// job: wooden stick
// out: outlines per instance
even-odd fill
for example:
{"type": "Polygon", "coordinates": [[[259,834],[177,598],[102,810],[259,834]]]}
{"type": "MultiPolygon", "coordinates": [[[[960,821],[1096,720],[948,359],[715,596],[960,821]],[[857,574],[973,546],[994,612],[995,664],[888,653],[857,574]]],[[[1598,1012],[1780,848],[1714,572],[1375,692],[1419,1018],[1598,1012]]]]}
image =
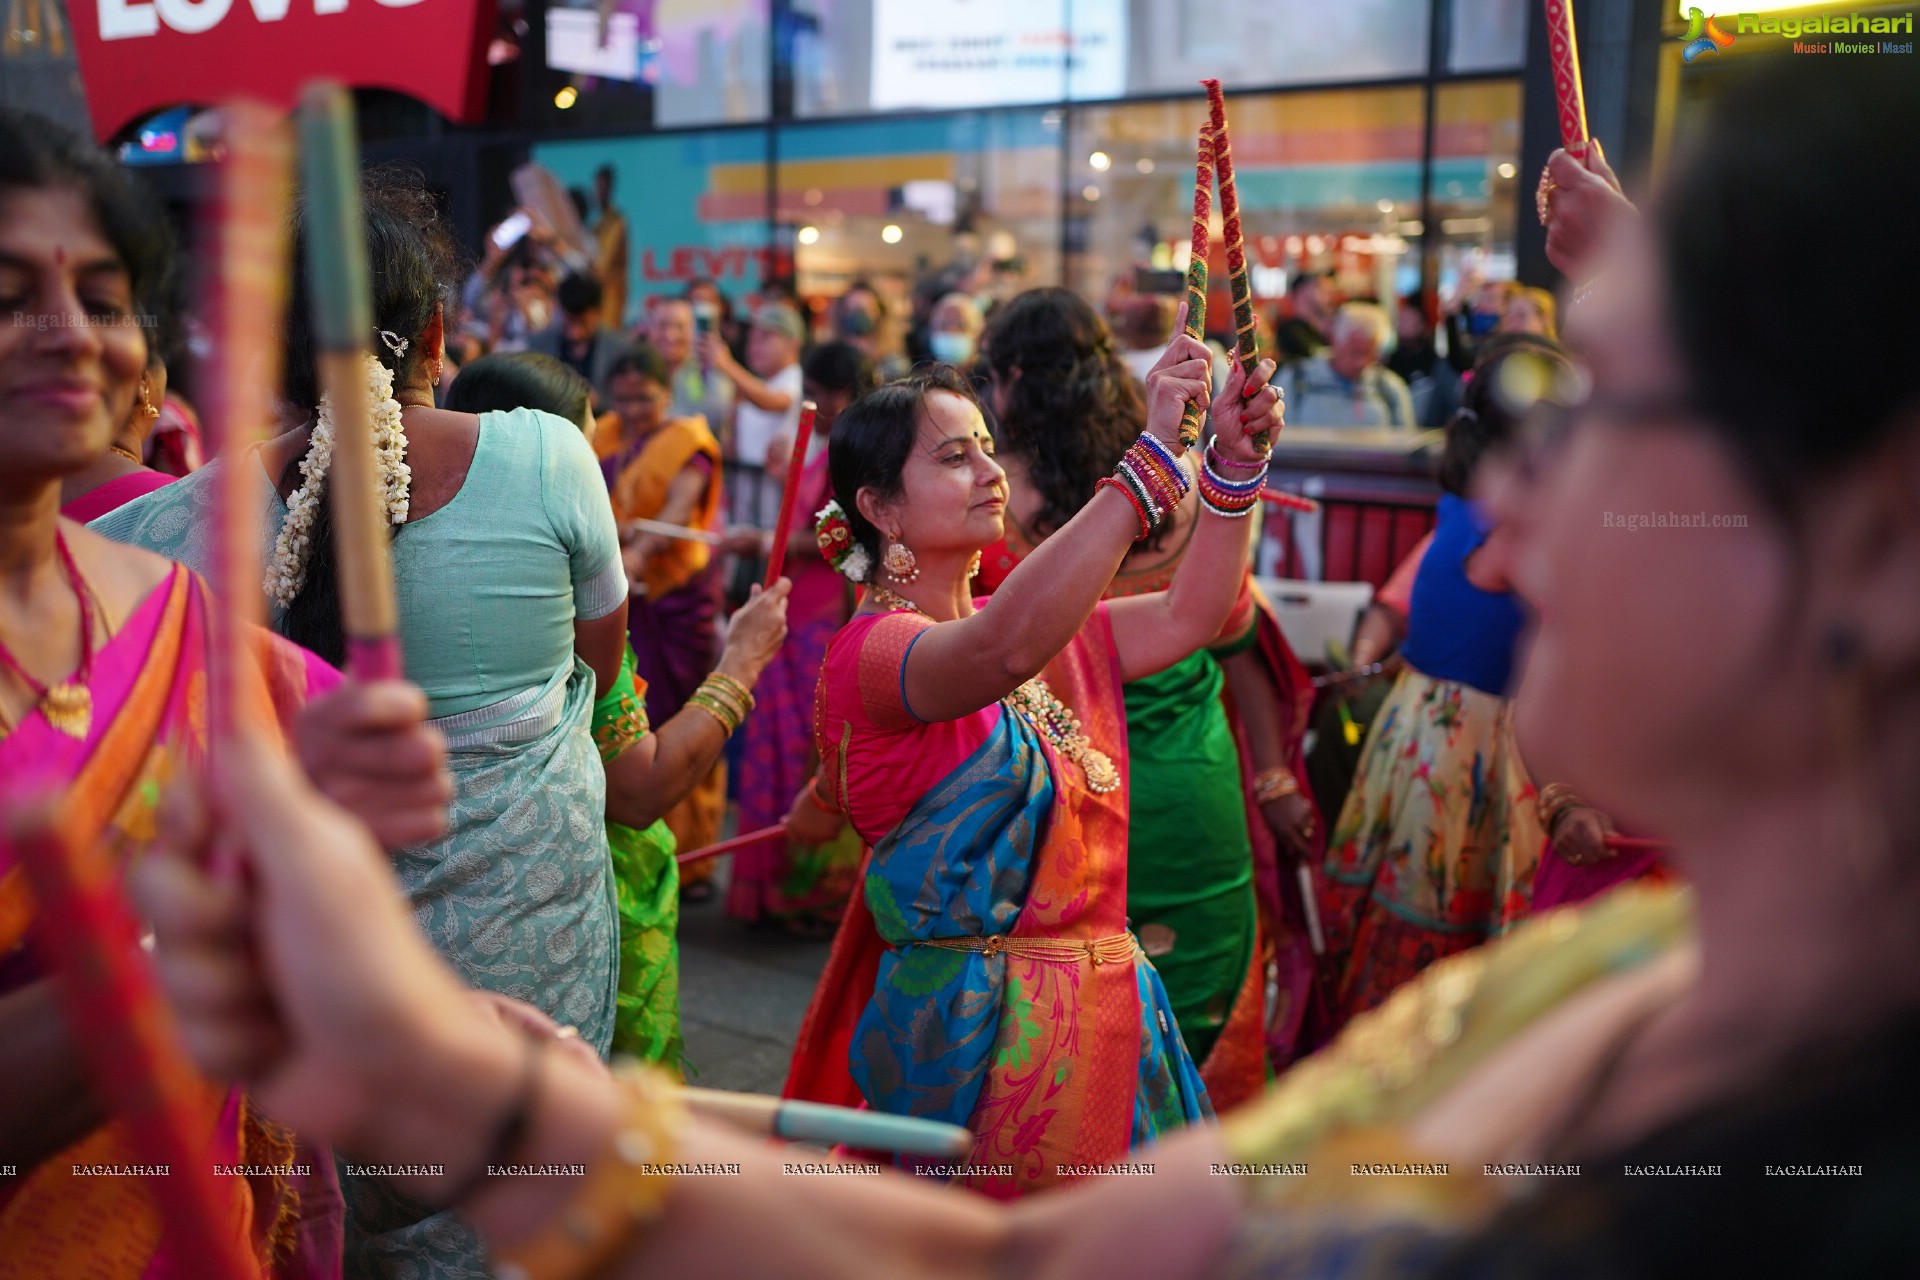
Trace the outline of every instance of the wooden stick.
{"type": "Polygon", "coordinates": [[[774,531],[775,535],[763,587],[769,589],[780,579],[797,504],[800,481],[804,470],[817,410],[815,402],[804,401],[783,487],[782,500],[774,531]]]}
{"type": "Polygon", "coordinates": [[[723,546],[726,541],[724,536],[707,530],[697,529],[646,518],[635,518],[625,522],[626,529],[668,538],[700,542],[713,546],[723,546]]]}
{"type": "Polygon", "coordinates": [[[1557,112],[1563,146],[1570,151],[1577,151],[1589,137],[1572,4],[1572,0],[1544,0],[1551,68],[1557,101],[1557,112]]]}
{"type": "Polygon", "coordinates": [[[1314,882],[1310,868],[1303,862],[1295,863],[1295,874],[1302,900],[1304,920],[1307,926],[1311,950],[1316,957],[1325,955],[1326,941],[1316,899],[1314,882]]]}
{"type": "Polygon", "coordinates": [[[1606,835],[1603,840],[1605,847],[1613,852],[1666,852],[1670,850],[1668,842],[1659,839],[1632,837],[1617,835],[1606,835]]]}
{"type": "Polygon", "coordinates": [[[338,85],[318,84],[303,95],[300,122],[307,219],[307,268],[322,386],[328,398],[334,425],[333,461],[329,481],[338,554],[338,576],[350,671],[358,680],[397,679],[402,672],[384,487],[376,469],[365,361],[374,340],[356,133],[351,98],[338,85]]]}
{"type": "MultiPolygon", "coordinates": [[[[1204,340],[1208,277],[1208,258],[1211,246],[1210,232],[1213,149],[1210,125],[1203,125],[1200,131],[1197,151],[1190,261],[1187,273],[1187,305],[1185,333],[1196,340],[1204,340]]],[[[1189,403],[1183,413],[1178,435],[1184,447],[1191,448],[1198,444],[1204,409],[1196,403],[1189,403]]]]}
{"type": "Polygon", "coordinates": [[[118,872],[100,845],[79,846],[61,834],[50,809],[13,824],[9,835],[38,907],[33,936],[101,1098],[126,1125],[138,1164],[165,1167],[166,1174],[147,1179],[166,1231],[177,1244],[182,1272],[224,1280],[258,1276],[258,1267],[247,1255],[239,1224],[229,1220],[214,1173],[205,1120],[194,1113],[193,1096],[206,1088],[182,1049],[170,1009],[162,997],[148,957],[137,945],[140,927],[119,886],[118,872]]]}
{"type": "Polygon", "coordinates": [[[974,1148],[975,1136],[963,1126],[879,1112],[759,1095],[687,1087],[682,1094],[690,1110],[704,1117],[721,1120],[749,1133],[828,1146],[841,1145],[853,1148],[940,1158],[963,1157],[974,1148]]]}
{"type": "Polygon", "coordinates": [[[213,634],[211,703],[216,755],[246,721],[251,704],[243,692],[250,659],[245,650],[247,631],[265,624],[261,550],[264,530],[252,452],[272,418],[272,389],[280,384],[281,346],[275,339],[286,307],[287,212],[291,201],[294,152],[288,124],[280,113],[257,103],[236,102],[225,105],[217,211],[202,259],[214,265],[203,285],[213,325],[204,399],[205,421],[224,459],[216,498],[216,585],[221,604],[213,634]]]}
{"type": "Polygon", "coordinates": [[[1313,499],[1281,490],[1264,489],[1260,495],[1262,501],[1287,510],[1307,514],[1318,514],[1321,510],[1321,504],[1313,499]]]}
{"type": "Polygon", "coordinates": [[[787,823],[783,820],[771,826],[677,855],[676,863],[682,865],[732,853],[751,846],[785,836],[787,823]]]}

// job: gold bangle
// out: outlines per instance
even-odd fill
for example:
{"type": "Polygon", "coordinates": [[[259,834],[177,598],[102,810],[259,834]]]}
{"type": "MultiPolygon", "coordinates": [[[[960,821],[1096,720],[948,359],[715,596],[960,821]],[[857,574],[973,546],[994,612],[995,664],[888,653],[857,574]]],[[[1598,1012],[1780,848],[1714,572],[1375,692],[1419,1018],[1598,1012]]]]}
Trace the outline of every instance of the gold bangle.
{"type": "Polygon", "coordinates": [[[615,1077],[624,1102],[622,1118],[566,1205],[533,1238],[495,1252],[495,1274],[502,1280],[567,1280],[596,1273],[608,1266],[642,1228],[661,1218],[674,1181],[673,1169],[686,1123],[686,1109],[678,1091],[658,1069],[637,1066],[619,1069],[615,1077]]]}
{"type": "Polygon", "coordinates": [[[1572,809],[1586,806],[1585,801],[1564,784],[1552,782],[1540,790],[1536,802],[1536,810],[1545,833],[1550,836],[1557,823],[1572,809]]]}
{"type": "Polygon", "coordinates": [[[1262,805],[1297,793],[1301,790],[1297,779],[1286,767],[1275,767],[1263,771],[1256,776],[1252,785],[1252,796],[1256,803],[1262,805]]]}
{"type": "Polygon", "coordinates": [[[733,709],[725,706],[709,695],[696,691],[688,700],[687,706],[696,707],[714,718],[721,726],[725,735],[730,737],[739,727],[740,721],[733,709]]]}
{"type": "Polygon", "coordinates": [[[739,720],[743,721],[752,711],[756,704],[750,692],[740,682],[715,671],[704,679],[697,691],[715,699],[735,711],[739,720]]]}
{"type": "Polygon", "coordinates": [[[750,710],[755,706],[755,700],[750,689],[740,681],[719,671],[714,671],[707,676],[703,684],[712,684],[731,693],[750,710]]]}

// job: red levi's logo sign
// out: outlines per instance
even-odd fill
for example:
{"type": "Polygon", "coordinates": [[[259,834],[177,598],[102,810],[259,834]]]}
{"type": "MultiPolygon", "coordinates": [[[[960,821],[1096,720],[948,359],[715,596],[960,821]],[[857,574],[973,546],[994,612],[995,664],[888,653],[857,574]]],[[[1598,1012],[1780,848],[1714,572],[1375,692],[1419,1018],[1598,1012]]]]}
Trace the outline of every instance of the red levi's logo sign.
{"type": "Polygon", "coordinates": [[[291,109],[307,82],[324,78],[356,87],[391,89],[424,101],[455,121],[476,122],[484,113],[486,90],[485,48],[493,17],[494,0],[69,0],[69,14],[86,94],[96,131],[103,140],[145,114],[180,104],[211,105],[232,97],[251,97],[291,109]]]}

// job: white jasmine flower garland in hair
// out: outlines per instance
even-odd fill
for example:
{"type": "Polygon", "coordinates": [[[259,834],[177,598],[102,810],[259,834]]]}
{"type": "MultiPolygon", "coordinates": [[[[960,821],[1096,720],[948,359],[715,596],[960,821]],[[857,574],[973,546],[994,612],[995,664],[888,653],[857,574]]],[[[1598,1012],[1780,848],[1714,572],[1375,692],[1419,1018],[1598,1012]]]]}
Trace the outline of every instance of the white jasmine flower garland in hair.
{"type": "MultiPolygon", "coordinates": [[[[329,403],[323,395],[312,431],[308,450],[300,465],[302,483],[288,499],[288,513],[263,576],[265,592],[276,607],[285,608],[297,597],[305,581],[313,527],[331,462],[334,442],[334,427],[329,403]]],[[[403,524],[408,516],[411,470],[404,460],[406,443],[401,407],[392,395],[393,373],[371,354],[365,357],[376,467],[383,484],[386,511],[391,524],[403,524]]]]}

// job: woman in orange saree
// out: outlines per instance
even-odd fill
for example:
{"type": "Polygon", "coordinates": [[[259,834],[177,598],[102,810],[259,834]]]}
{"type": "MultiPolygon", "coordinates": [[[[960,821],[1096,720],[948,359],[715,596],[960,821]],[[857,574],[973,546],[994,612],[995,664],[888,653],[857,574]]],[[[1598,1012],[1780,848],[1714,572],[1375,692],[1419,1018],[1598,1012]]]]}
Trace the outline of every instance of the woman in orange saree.
{"type": "MultiPolygon", "coordinates": [[[[707,544],[665,536],[636,529],[631,522],[645,519],[704,531],[714,523],[722,493],[720,447],[703,417],[668,419],[672,385],[661,357],[645,347],[616,361],[608,381],[615,412],[602,418],[600,436],[620,443],[601,460],[626,549],[629,577],[636,586],[627,617],[637,676],[646,686],[646,712],[651,723],[664,724],[679,712],[714,667],[719,651],[717,619],[720,600],[718,572],[707,544]]],[[[694,849],[714,842],[725,810],[726,776],[724,760],[664,818],[680,849],[694,849]]],[[[683,872],[683,886],[705,883],[712,865],[696,863],[683,872]]]]}
{"type": "MultiPolygon", "coordinates": [[[[1126,551],[1176,502],[1172,445],[1187,400],[1206,400],[1208,363],[1199,343],[1177,339],[1155,372],[1148,429],[1101,492],[978,605],[968,587],[980,550],[1004,534],[1006,483],[969,384],[942,365],[864,396],[844,413],[829,446],[837,508],[822,533],[843,572],[870,585],[866,604],[830,645],[815,714],[826,809],[842,811],[873,849],[803,1029],[786,1090],[790,1095],[967,1125],[977,1141],[960,1166],[913,1166],[1003,1199],[1106,1170],[1134,1147],[1212,1113],[1157,974],[1126,925],[1128,739],[1121,685],[1175,664],[1219,632],[1240,588],[1247,546],[1240,524],[1219,507],[1200,519],[1191,557],[1166,592],[1101,602],[1126,551]]],[[[1277,393],[1244,398],[1236,375],[1218,445],[1254,473],[1264,469],[1249,433],[1278,427],[1277,393]]]]}

